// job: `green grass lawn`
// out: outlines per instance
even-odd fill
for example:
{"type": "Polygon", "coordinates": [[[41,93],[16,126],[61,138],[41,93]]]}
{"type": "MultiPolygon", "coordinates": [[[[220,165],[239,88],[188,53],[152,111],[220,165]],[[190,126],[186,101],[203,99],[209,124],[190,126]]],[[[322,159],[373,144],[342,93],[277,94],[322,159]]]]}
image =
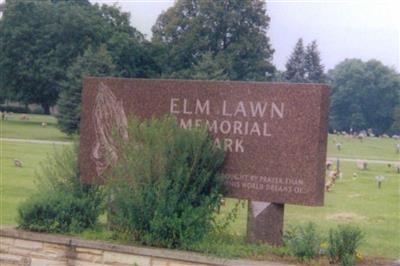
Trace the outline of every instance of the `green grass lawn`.
{"type": "Polygon", "coordinates": [[[384,138],[368,137],[363,139],[363,141],[354,138],[350,138],[343,136],[329,135],[328,146],[328,155],[332,157],[341,157],[359,159],[369,159],[392,160],[400,160],[400,155],[396,153],[396,143],[400,143],[400,140],[396,140],[392,138],[384,138]],[[342,143],[342,147],[340,151],[336,148],[336,142],[342,143]]]}
{"type": "MultiPolygon", "coordinates": [[[[339,224],[346,223],[350,223],[359,226],[366,233],[366,237],[361,247],[361,252],[369,256],[392,258],[400,258],[400,175],[395,172],[393,168],[389,168],[385,165],[380,165],[376,164],[370,165],[369,169],[364,171],[357,170],[355,164],[346,162],[342,166],[343,178],[337,181],[331,192],[325,192],[325,203],[323,207],[311,207],[291,205],[285,205],[285,227],[296,224],[305,224],[308,222],[312,222],[316,223],[322,234],[327,235],[328,230],[339,224]],[[378,189],[375,179],[376,174],[385,176],[381,189],[378,189]],[[357,173],[357,178],[353,178],[353,173],[357,173]]],[[[229,229],[235,234],[244,235],[246,228],[246,221],[247,209],[242,209],[240,213],[239,218],[229,229]]],[[[231,200],[230,205],[232,206],[235,200],[231,200]]]]}
{"type": "Polygon", "coordinates": [[[4,121],[0,120],[0,137],[3,138],[33,139],[42,140],[69,141],[72,139],[68,136],[60,131],[56,126],[57,121],[55,117],[47,115],[36,115],[30,114],[26,115],[30,120],[21,120],[23,114],[13,114],[4,121]],[[47,123],[47,127],[42,127],[42,122],[47,123]]]}
{"type": "MultiPolygon", "coordinates": [[[[371,164],[367,171],[357,171],[355,163],[342,163],[343,178],[337,182],[332,191],[325,194],[325,207],[309,207],[290,205],[286,205],[285,214],[285,228],[291,224],[305,223],[309,221],[315,222],[324,234],[334,226],[341,223],[351,223],[360,226],[366,234],[366,239],[361,248],[361,252],[369,256],[374,256],[390,258],[398,258],[400,251],[400,211],[399,207],[400,201],[399,191],[400,187],[400,174],[396,174],[393,168],[389,168],[385,165],[371,164]],[[378,190],[374,175],[382,174],[386,177],[380,190],[378,190]],[[352,176],[353,172],[358,172],[358,177],[354,180],[352,176]]],[[[33,192],[35,171],[38,171],[39,163],[45,159],[47,155],[53,153],[59,146],[40,144],[32,144],[3,142],[1,149],[1,199],[0,224],[15,224],[17,205],[33,192]],[[23,168],[16,168],[12,161],[17,158],[24,162],[23,168]]],[[[245,235],[246,221],[246,209],[241,209],[237,220],[228,228],[233,235],[240,236],[245,235]]],[[[235,200],[228,200],[227,207],[222,210],[222,215],[233,205],[235,200]]]]}
{"type": "MultiPolygon", "coordinates": [[[[376,164],[370,165],[369,170],[361,171],[357,170],[354,164],[350,163],[343,163],[342,169],[343,173],[343,178],[337,181],[331,192],[325,192],[325,203],[323,207],[311,207],[291,205],[285,205],[285,227],[296,224],[305,224],[308,222],[312,222],[316,223],[322,234],[327,235],[328,230],[339,224],[348,223],[359,226],[366,233],[365,240],[361,247],[361,252],[366,255],[375,257],[400,258],[400,175],[395,172],[393,168],[389,168],[385,165],[380,165],[376,164]],[[375,179],[376,174],[385,176],[381,189],[378,189],[375,179]],[[353,178],[353,173],[357,173],[357,178],[353,178]]],[[[247,209],[242,209],[240,213],[239,218],[229,229],[235,234],[244,235],[246,228],[246,221],[247,209]]],[[[229,206],[233,205],[234,200],[231,200],[229,206]]]]}
{"type": "MultiPolygon", "coordinates": [[[[337,181],[332,191],[325,194],[325,207],[309,207],[290,205],[285,206],[285,228],[293,224],[301,224],[311,221],[316,223],[322,234],[326,234],[329,229],[341,223],[350,223],[360,226],[366,234],[366,239],[362,245],[361,252],[368,256],[391,258],[400,258],[400,174],[395,173],[394,169],[384,165],[368,164],[368,170],[363,171],[357,170],[354,162],[342,162],[343,179],[337,181]],[[379,174],[386,177],[380,190],[378,189],[374,177],[379,174]],[[357,178],[353,179],[353,172],[358,174],[357,178]]],[[[39,168],[39,163],[44,161],[47,155],[52,153],[62,146],[6,142],[1,142],[0,153],[0,224],[16,224],[17,205],[29,196],[34,188],[35,173],[39,168]],[[15,168],[13,159],[20,159],[24,164],[22,168],[15,168]]],[[[337,156],[339,153],[334,145],[333,137],[342,143],[342,149],[339,156],[369,159],[399,160],[399,156],[395,153],[394,146],[396,142],[392,139],[366,138],[362,143],[356,139],[347,139],[342,136],[329,136],[328,156],[337,156]]],[[[1,124],[1,137],[14,138],[60,140],[71,140],[55,127],[56,119],[49,116],[29,115],[30,121],[21,121],[18,114],[1,124]],[[47,128],[40,127],[43,120],[49,124],[47,128]]],[[[224,249],[221,253],[231,257],[239,254],[254,254],[254,248],[250,248],[242,241],[240,245],[229,237],[220,244],[217,240],[208,242],[210,250],[215,249],[222,245],[224,249]]],[[[237,239],[242,239],[245,234],[247,216],[246,209],[241,208],[239,212],[238,218],[229,228],[229,232],[237,239]]],[[[222,216],[233,205],[236,200],[228,200],[226,206],[222,211],[222,216]]],[[[260,253],[265,253],[266,247],[257,248],[260,253]]],[[[200,250],[208,249],[203,245],[200,250]]]]}
{"type": "Polygon", "coordinates": [[[329,229],[341,223],[350,223],[359,226],[366,234],[364,242],[361,247],[361,252],[367,255],[378,257],[400,258],[400,175],[395,172],[393,168],[389,168],[385,165],[372,164],[367,171],[363,171],[357,170],[354,164],[348,163],[344,163],[342,169],[344,174],[342,179],[339,180],[330,192],[325,193],[325,203],[323,207],[310,207],[287,205],[285,219],[286,225],[310,222],[315,222],[322,231],[327,233],[329,229]],[[385,176],[381,189],[378,188],[375,178],[378,174],[385,176]],[[357,173],[358,177],[353,179],[352,173],[357,173]]]}
{"type": "MultiPolygon", "coordinates": [[[[366,137],[362,142],[357,139],[350,138],[343,136],[329,135],[328,148],[328,155],[332,157],[340,157],[360,159],[400,160],[400,155],[395,153],[395,146],[397,142],[400,142],[390,138],[374,138],[366,137]],[[334,143],[339,142],[343,145],[341,151],[338,151],[334,143]]],[[[5,121],[0,121],[0,137],[7,138],[33,139],[44,140],[71,141],[72,138],[59,131],[56,125],[57,121],[55,117],[47,115],[38,115],[28,114],[29,121],[20,119],[25,114],[13,114],[5,121]],[[49,125],[45,128],[41,127],[42,122],[45,122],[49,125]]]]}
{"type": "Polygon", "coordinates": [[[35,174],[39,169],[40,162],[44,162],[47,156],[55,152],[55,150],[61,147],[47,144],[34,144],[5,142],[0,142],[0,224],[15,224],[16,222],[17,207],[19,203],[27,198],[31,194],[34,189],[35,174]],[[14,158],[23,161],[23,167],[19,168],[14,166],[14,158]]]}

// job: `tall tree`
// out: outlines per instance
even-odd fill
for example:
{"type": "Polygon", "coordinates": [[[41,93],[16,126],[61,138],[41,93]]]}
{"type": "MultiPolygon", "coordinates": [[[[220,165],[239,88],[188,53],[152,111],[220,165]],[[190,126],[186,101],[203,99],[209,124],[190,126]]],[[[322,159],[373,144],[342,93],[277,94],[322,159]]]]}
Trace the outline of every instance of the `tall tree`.
{"type": "Polygon", "coordinates": [[[152,54],[154,49],[152,44],[144,39],[144,35],[131,26],[130,25],[130,15],[121,11],[113,6],[102,5],[99,11],[99,15],[105,20],[103,27],[107,27],[107,33],[110,37],[104,42],[107,44],[107,48],[116,66],[116,75],[124,77],[135,77],[146,78],[159,76],[161,71],[159,65],[152,54]]]}
{"type": "Polygon", "coordinates": [[[266,15],[265,2],[260,0],[227,0],[223,1],[205,0],[178,0],[175,5],[159,16],[156,23],[153,27],[153,42],[167,47],[163,62],[163,75],[167,77],[193,77],[191,70],[202,60],[205,53],[211,53],[213,59],[230,80],[265,80],[275,71],[271,61],[273,52],[267,34],[270,18],[266,15]]]}
{"type": "Polygon", "coordinates": [[[48,111],[51,104],[54,103],[58,93],[57,85],[55,81],[62,71],[59,67],[55,65],[56,61],[51,58],[50,53],[54,53],[56,34],[57,26],[52,18],[51,4],[43,2],[37,5],[32,2],[20,2],[6,1],[6,9],[3,15],[0,26],[0,68],[2,69],[0,81],[3,88],[15,88],[14,98],[24,103],[36,102],[42,104],[43,108],[48,111]],[[44,40],[48,40],[45,45],[39,39],[44,40]],[[36,14],[32,17],[27,14],[36,14]],[[51,32],[48,31],[53,28],[51,32]]]}
{"type": "Polygon", "coordinates": [[[314,40],[311,44],[307,45],[305,57],[305,78],[307,82],[318,83],[323,83],[327,80],[326,79],[324,71],[324,67],[321,62],[320,54],[318,50],[318,46],[316,41],[314,40]]]}
{"type": "Polygon", "coordinates": [[[289,58],[285,66],[286,66],[285,77],[286,80],[292,82],[305,82],[307,81],[306,77],[305,60],[306,55],[302,38],[300,38],[297,42],[294,48],[292,53],[289,58]]]}
{"type": "Polygon", "coordinates": [[[301,37],[297,42],[286,64],[286,70],[284,74],[286,81],[294,82],[311,83],[322,83],[326,82],[326,76],[324,72],[324,67],[321,62],[320,54],[318,50],[318,46],[316,40],[313,41],[304,48],[303,41],[301,37]]]}
{"type": "Polygon", "coordinates": [[[66,81],[65,72],[78,56],[82,55],[89,46],[96,48],[105,43],[108,44],[108,49],[122,76],[136,76],[145,77],[154,74],[150,70],[157,65],[151,59],[143,35],[129,25],[129,16],[115,7],[92,5],[86,0],[67,1],[63,0],[44,0],[40,1],[22,0],[8,0],[6,4],[6,9],[0,22],[0,87],[6,88],[13,99],[26,104],[31,103],[40,103],[48,114],[49,107],[56,103],[61,88],[60,84],[66,81]],[[147,65],[142,69],[143,64],[147,65]]]}
{"type": "Polygon", "coordinates": [[[228,79],[228,75],[224,72],[224,68],[219,65],[217,59],[216,61],[213,57],[211,52],[206,52],[202,57],[197,64],[193,67],[191,73],[190,74],[192,78],[202,80],[226,80],[228,79]]]}
{"type": "Polygon", "coordinates": [[[351,128],[358,130],[371,128],[378,134],[388,132],[394,121],[393,115],[395,107],[399,105],[400,81],[400,75],[394,70],[385,66],[380,62],[376,60],[371,60],[366,62],[356,59],[347,59],[340,63],[329,73],[331,81],[332,90],[331,101],[331,127],[338,130],[348,130],[351,128]]]}
{"type": "Polygon", "coordinates": [[[390,129],[391,133],[396,134],[400,134],[400,105],[398,105],[395,109],[394,107],[393,116],[393,123],[390,129]]]}
{"type": "Polygon", "coordinates": [[[81,101],[82,84],[84,76],[109,76],[113,75],[116,67],[113,63],[111,57],[107,51],[105,46],[103,44],[96,52],[90,47],[86,50],[83,56],[79,56],[73,64],[69,68],[67,71],[67,82],[62,83],[63,89],[58,102],[59,112],[57,116],[58,120],[58,126],[60,130],[68,134],[78,133],[80,119],[81,101]]]}

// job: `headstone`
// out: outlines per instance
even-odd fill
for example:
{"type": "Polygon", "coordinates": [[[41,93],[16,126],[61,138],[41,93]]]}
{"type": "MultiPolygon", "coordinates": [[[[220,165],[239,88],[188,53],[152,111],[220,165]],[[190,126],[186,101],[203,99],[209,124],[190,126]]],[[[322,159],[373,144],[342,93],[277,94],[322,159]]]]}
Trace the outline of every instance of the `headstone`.
{"type": "Polygon", "coordinates": [[[331,160],[327,160],[326,163],[326,170],[330,170],[331,167],[333,163],[331,160]]]}
{"type": "Polygon", "coordinates": [[[341,143],[337,143],[336,146],[337,150],[340,151],[341,151],[342,144],[341,143]]]}
{"type": "Polygon", "coordinates": [[[363,160],[356,160],[356,164],[358,169],[362,170],[366,170],[367,168],[367,162],[363,160]]]}
{"type": "Polygon", "coordinates": [[[22,161],[18,159],[14,159],[14,166],[17,167],[22,167],[23,166],[23,162],[22,161]]]}
{"type": "Polygon", "coordinates": [[[385,178],[384,176],[380,175],[376,176],[375,175],[376,182],[377,180],[378,188],[379,190],[381,187],[381,185],[383,181],[385,178]]]}
{"type": "Polygon", "coordinates": [[[329,97],[329,90],[327,86],[318,84],[267,83],[255,82],[160,80],[102,78],[86,78],[84,82],[80,131],[80,159],[80,168],[82,176],[89,182],[101,182],[111,166],[118,158],[118,153],[112,138],[111,129],[116,128],[124,138],[129,139],[126,130],[128,118],[133,115],[141,119],[160,117],[167,114],[175,116],[180,126],[185,128],[206,125],[215,138],[215,145],[222,147],[228,152],[223,171],[228,178],[225,184],[229,197],[248,199],[250,203],[248,233],[250,240],[274,243],[280,243],[283,223],[283,203],[316,206],[323,205],[329,97]]]}

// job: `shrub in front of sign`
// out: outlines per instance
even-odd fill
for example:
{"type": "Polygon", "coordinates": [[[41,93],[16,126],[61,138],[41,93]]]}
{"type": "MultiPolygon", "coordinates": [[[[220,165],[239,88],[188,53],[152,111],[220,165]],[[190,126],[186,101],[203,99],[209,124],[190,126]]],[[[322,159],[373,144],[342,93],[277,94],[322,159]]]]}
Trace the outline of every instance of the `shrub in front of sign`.
{"type": "Polygon", "coordinates": [[[305,226],[301,225],[296,225],[292,226],[285,232],[284,237],[284,242],[289,251],[289,253],[296,257],[301,261],[313,259],[318,256],[320,247],[321,239],[318,234],[316,229],[316,225],[313,223],[309,223],[305,226]]]}
{"type": "Polygon", "coordinates": [[[149,245],[167,247],[187,247],[193,242],[201,239],[215,228],[215,211],[220,207],[222,196],[222,186],[224,178],[219,172],[223,164],[225,156],[224,152],[214,146],[212,138],[204,127],[188,130],[180,128],[173,117],[165,117],[161,119],[153,119],[142,122],[135,118],[130,119],[128,123],[128,138],[117,138],[117,145],[119,149],[119,159],[110,174],[108,185],[113,213],[112,218],[113,229],[125,238],[149,245]]]}
{"type": "Polygon", "coordinates": [[[327,252],[328,252],[329,261],[332,263],[339,263],[343,266],[351,266],[355,264],[357,249],[361,243],[364,237],[364,235],[361,229],[355,226],[351,225],[338,225],[338,227],[334,229],[330,229],[329,234],[328,240],[329,244],[327,252]]]}
{"type": "Polygon", "coordinates": [[[69,147],[61,152],[55,152],[54,156],[41,166],[41,171],[36,192],[18,207],[18,224],[20,228],[33,231],[62,233],[71,232],[80,232],[95,225],[100,214],[104,209],[104,192],[102,188],[96,185],[89,185],[81,183],[79,173],[77,159],[77,147],[69,147]]]}

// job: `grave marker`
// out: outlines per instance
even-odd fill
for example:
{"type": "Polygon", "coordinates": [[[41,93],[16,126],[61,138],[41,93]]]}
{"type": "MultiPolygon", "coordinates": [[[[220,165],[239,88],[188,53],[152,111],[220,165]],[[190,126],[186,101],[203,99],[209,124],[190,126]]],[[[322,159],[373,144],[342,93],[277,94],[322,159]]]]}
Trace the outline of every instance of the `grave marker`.
{"type": "Polygon", "coordinates": [[[384,176],[380,175],[376,176],[375,175],[376,182],[377,180],[378,188],[379,189],[381,189],[381,185],[383,181],[385,178],[384,176]]]}

